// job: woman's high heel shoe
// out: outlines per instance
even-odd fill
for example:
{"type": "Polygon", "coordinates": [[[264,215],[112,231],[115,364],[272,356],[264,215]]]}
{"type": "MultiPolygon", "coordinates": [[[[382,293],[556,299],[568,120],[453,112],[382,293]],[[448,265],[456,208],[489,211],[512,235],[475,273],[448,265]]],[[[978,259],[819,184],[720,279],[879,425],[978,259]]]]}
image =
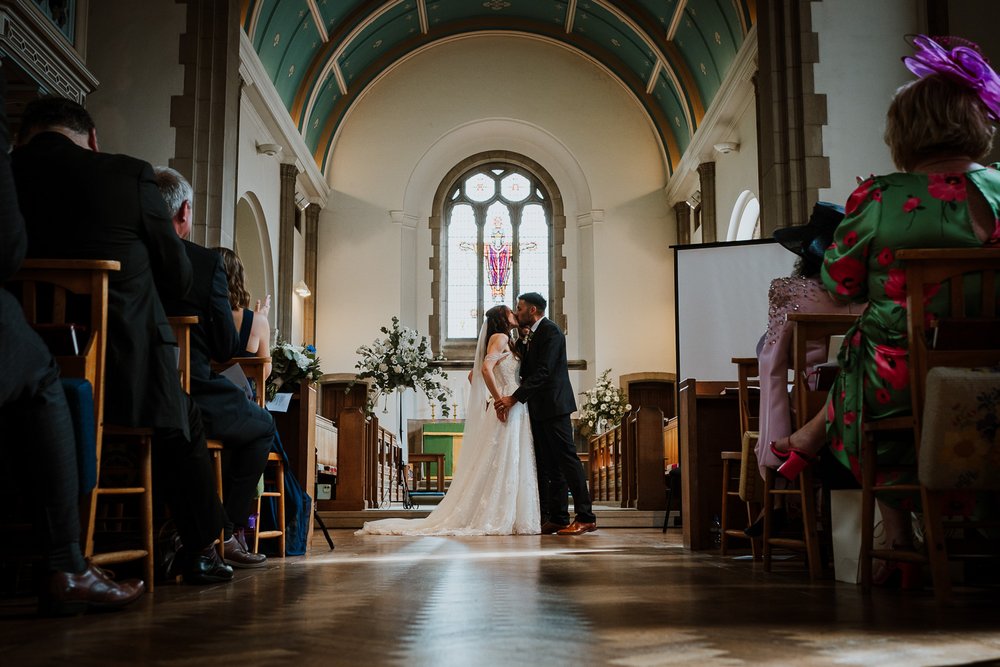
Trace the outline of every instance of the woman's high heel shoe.
{"type": "Polygon", "coordinates": [[[773,441],[770,444],[771,453],[785,462],[776,470],[780,474],[793,482],[803,470],[815,460],[815,456],[797,448],[791,447],[785,451],[777,450],[775,446],[777,442],[773,441]]]}

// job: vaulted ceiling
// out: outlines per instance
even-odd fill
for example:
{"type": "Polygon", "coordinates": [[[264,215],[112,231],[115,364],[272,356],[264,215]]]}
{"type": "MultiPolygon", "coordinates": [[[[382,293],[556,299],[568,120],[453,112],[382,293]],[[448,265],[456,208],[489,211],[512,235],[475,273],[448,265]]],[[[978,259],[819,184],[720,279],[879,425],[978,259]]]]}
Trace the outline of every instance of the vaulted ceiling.
{"type": "Polygon", "coordinates": [[[430,44],[476,32],[528,34],[559,43],[598,64],[623,84],[645,109],[658,133],[671,171],[676,166],[716,93],[756,17],[756,0],[242,0],[242,26],[319,167],[323,169],[340,123],[359,96],[380,74],[430,44]]]}

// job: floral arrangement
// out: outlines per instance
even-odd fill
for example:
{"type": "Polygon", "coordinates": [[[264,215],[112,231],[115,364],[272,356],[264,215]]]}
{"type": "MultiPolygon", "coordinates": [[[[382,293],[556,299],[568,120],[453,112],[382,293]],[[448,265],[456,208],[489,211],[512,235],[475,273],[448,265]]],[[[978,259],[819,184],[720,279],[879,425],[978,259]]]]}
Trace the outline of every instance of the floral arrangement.
{"type": "Polygon", "coordinates": [[[580,431],[586,436],[594,435],[619,424],[623,418],[632,408],[622,390],[618,387],[612,384],[608,378],[612,369],[607,369],[599,377],[595,387],[588,391],[582,393],[584,400],[580,412],[580,431]]]}
{"type": "Polygon", "coordinates": [[[368,397],[368,414],[372,413],[379,398],[384,397],[386,401],[393,390],[409,388],[421,391],[429,401],[441,403],[443,417],[449,417],[448,400],[453,392],[444,382],[446,375],[442,367],[430,363],[444,358],[432,356],[428,339],[409,327],[401,326],[398,317],[393,316],[391,328],[383,326],[379,329],[385,337],[376,339],[372,344],[359,347],[356,352],[361,357],[355,366],[358,380],[370,379],[373,385],[368,397]]]}
{"type": "Polygon", "coordinates": [[[322,375],[320,368],[320,360],[316,354],[316,348],[312,345],[303,345],[297,346],[282,340],[279,336],[271,350],[272,370],[266,384],[266,396],[269,401],[286,385],[295,385],[306,379],[311,382],[317,381],[322,375]]]}

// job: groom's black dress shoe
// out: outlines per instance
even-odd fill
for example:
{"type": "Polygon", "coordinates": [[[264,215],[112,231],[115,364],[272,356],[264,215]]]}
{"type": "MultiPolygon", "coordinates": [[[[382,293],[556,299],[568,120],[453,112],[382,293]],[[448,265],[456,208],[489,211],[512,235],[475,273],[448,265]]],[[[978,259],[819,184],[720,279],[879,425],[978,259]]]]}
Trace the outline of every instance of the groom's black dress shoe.
{"type": "Polygon", "coordinates": [[[550,534],[554,534],[568,527],[566,524],[562,524],[546,521],[541,527],[540,533],[544,535],[550,534]]]}

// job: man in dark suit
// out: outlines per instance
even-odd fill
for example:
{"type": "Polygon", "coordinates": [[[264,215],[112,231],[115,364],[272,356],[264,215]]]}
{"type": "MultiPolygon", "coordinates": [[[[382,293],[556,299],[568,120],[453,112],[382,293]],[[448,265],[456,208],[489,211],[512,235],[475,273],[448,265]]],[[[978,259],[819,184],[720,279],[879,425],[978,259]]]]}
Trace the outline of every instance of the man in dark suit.
{"type": "Polygon", "coordinates": [[[226,514],[224,552],[224,560],[233,567],[245,568],[266,566],[266,555],[249,552],[245,538],[245,532],[255,496],[258,481],[264,470],[276,431],[272,415],[249,400],[241,388],[212,370],[211,361],[226,362],[242,351],[230,304],[227,278],[220,253],[185,240],[191,232],[193,194],[190,184],[175,170],[165,167],[154,169],[157,184],[166,203],[176,234],[181,239],[193,269],[194,285],[182,300],[165,294],[163,301],[168,315],[197,315],[200,321],[191,329],[191,396],[200,409],[207,436],[223,442],[223,495],[226,514]]]}
{"type": "Polygon", "coordinates": [[[95,124],[82,106],[64,98],[44,98],[30,103],[23,114],[19,147],[13,152],[13,169],[28,233],[28,255],[34,257],[110,259],[121,262],[121,270],[110,275],[106,368],[105,421],[113,425],[154,428],[154,466],[157,487],[163,487],[181,538],[189,550],[182,564],[184,579],[192,584],[230,581],[233,572],[219,557],[212,546],[224,523],[222,508],[214,489],[212,469],[197,408],[181,389],[177,373],[176,342],[157,292],[181,298],[192,285],[191,265],[173,228],[148,163],[126,156],[99,153],[95,124]]]}
{"type": "Polygon", "coordinates": [[[512,396],[503,397],[497,404],[498,415],[503,419],[505,413],[517,402],[527,403],[535,453],[543,534],[578,535],[596,530],[596,518],[593,513],[584,470],[575,448],[570,416],[577,408],[569,378],[565,336],[556,324],[544,316],[547,303],[538,292],[519,295],[515,315],[524,332],[517,344],[521,360],[521,384],[512,396]],[[570,525],[567,490],[573,497],[576,519],[570,525]]]}
{"type": "MultiPolygon", "coordinates": [[[[0,430],[10,448],[4,455],[23,465],[21,472],[31,476],[30,487],[37,493],[32,502],[41,509],[39,530],[44,546],[49,574],[40,595],[39,609],[47,613],[76,613],[90,609],[121,607],[137,599],[145,589],[144,582],[135,580],[119,582],[111,581],[101,569],[86,562],[80,548],[79,498],[76,444],[69,410],[59,378],[59,369],[44,342],[29,326],[16,299],[0,287],[0,403],[0,430]]],[[[8,128],[4,108],[5,78],[0,74],[0,285],[17,271],[25,255],[27,240],[23,219],[19,210],[8,150],[8,128]]]]}

